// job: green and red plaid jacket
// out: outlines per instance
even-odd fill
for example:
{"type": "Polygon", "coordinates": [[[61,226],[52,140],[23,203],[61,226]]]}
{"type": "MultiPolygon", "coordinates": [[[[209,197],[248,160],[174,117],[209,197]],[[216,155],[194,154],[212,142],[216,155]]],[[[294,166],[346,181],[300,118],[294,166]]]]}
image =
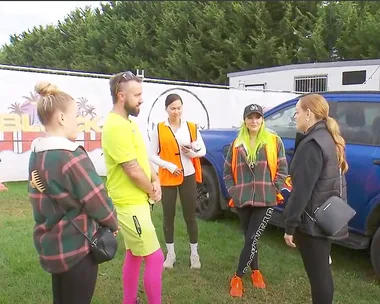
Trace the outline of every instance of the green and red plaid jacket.
{"type": "Polygon", "coordinates": [[[33,235],[35,247],[39,255],[41,265],[44,270],[51,273],[59,273],[67,271],[90,252],[90,243],[70,222],[58,206],[57,203],[87,236],[91,239],[95,233],[99,224],[106,226],[115,231],[119,228],[115,209],[111,200],[107,195],[103,181],[98,175],[89,157],[83,148],[63,138],[53,137],[36,139],[32,144],[32,151],[29,163],[29,196],[33,209],[35,224],[33,235]],[[41,178],[53,200],[45,192],[40,193],[31,182],[31,172],[37,169],[41,178]]]}
{"type": "Polygon", "coordinates": [[[281,191],[284,186],[285,179],[288,175],[288,166],[285,154],[285,150],[281,140],[278,136],[277,144],[278,158],[277,174],[273,183],[272,181],[266,156],[265,147],[261,147],[257,153],[256,162],[251,168],[247,161],[247,153],[243,144],[238,144],[238,151],[236,168],[237,172],[237,183],[235,184],[232,173],[232,166],[231,164],[232,158],[233,142],[227,153],[224,166],[224,179],[226,187],[230,196],[233,200],[236,208],[247,206],[254,206],[258,207],[269,206],[273,206],[277,205],[276,198],[277,193],[281,191]]]}

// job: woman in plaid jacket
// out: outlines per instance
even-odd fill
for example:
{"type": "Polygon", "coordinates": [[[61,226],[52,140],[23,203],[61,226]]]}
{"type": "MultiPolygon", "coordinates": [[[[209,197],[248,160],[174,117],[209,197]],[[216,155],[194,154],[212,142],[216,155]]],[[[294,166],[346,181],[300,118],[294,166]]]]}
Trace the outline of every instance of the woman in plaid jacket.
{"type": "Polygon", "coordinates": [[[36,86],[36,91],[40,96],[37,105],[37,111],[40,121],[45,126],[46,137],[36,138],[32,143],[29,164],[29,195],[32,206],[35,223],[33,234],[34,244],[39,256],[40,263],[43,269],[52,274],[52,281],[54,304],[90,304],[94,292],[97,276],[98,266],[92,259],[90,243],[76,228],[69,220],[68,215],[78,228],[91,239],[95,234],[99,224],[110,228],[115,234],[118,230],[118,223],[115,210],[111,199],[107,196],[103,182],[96,172],[95,168],[86,152],[82,147],[75,143],[77,126],[77,106],[72,97],[48,83],[42,83],[36,86]],[[36,171],[39,175],[40,181],[33,178],[36,171]]]}
{"type": "Polygon", "coordinates": [[[273,207],[279,203],[279,194],[284,186],[288,168],[283,144],[280,138],[265,127],[262,107],[254,103],[245,108],[243,116],[244,121],[236,139],[231,145],[226,157],[224,168],[224,178],[231,200],[230,206],[235,207],[241,223],[245,238],[245,243],[241,252],[237,270],[231,281],[230,295],[234,297],[242,297],[243,293],[242,277],[251,268],[251,280],[254,287],[259,288],[267,288],[259,268],[257,244],[273,212],[273,207]]]}

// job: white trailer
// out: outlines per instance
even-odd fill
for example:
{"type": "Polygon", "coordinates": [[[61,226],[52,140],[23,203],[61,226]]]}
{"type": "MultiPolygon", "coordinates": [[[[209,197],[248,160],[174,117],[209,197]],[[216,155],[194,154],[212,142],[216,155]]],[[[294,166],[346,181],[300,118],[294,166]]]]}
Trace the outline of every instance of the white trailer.
{"type": "MultiPolygon", "coordinates": [[[[101,131],[103,120],[112,107],[112,102],[109,90],[109,75],[9,66],[0,65],[0,81],[1,85],[0,96],[0,181],[17,181],[26,180],[31,141],[38,136],[43,135],[43,128],[38,119],[36,111],[36,95],[34,91],[34,86],[41,81],[51,82],[70,94],[78,103],[78,133],[77,142],[85,146],[100,175],[105,175],[105,168],[101,148],[101,131]]],[[[155,123],[166,118],[164,103],[166,96],[171,93],[177,93],[182,97],[184,104],[184,118],[197,123],[199,128],[203,129],[214,128],[227,128],[239,125],[242,119],[243,108],[248,104],[254,102],[260,104],[267,109],[293,98],[298,94],[288,92],[252,91],[237,89],[231,89],[227,86],[146,78],[142,74],[143,82],[143,96],[144,102],[141,107],[140,115],[136,119],[141,129],[147,144],[149,144],[149,132],[155,123]]]]}
{"type": "Polygon", "coordinates": [[[380,59],[362,60],[298,64],[294,64],[268,68],[251,70],[228,73],[229,83],[229,87],[252,89],[262,89],[303,92],[338,91],[353,91],[376,90],[380,90],[380,59]]]}

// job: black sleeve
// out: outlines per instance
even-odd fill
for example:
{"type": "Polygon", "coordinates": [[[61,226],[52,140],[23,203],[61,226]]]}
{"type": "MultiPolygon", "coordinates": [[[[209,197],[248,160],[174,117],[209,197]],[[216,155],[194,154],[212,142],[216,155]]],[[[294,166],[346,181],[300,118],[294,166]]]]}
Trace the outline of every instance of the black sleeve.
{"type": "Polygon", "coordinates": [[[321,149],[315,141],[310,141],[303,147],[301,151],[297,151],[298,153],[296,161],[293,165],[295,168],[291,174],[293,188],[287,202],[284,210],[285,224],[285,233],[289,235],[293,235],[301,220],[301,216],[310,200],[316,183],[320,176],[323,166],[323,157],[321,149]]]}

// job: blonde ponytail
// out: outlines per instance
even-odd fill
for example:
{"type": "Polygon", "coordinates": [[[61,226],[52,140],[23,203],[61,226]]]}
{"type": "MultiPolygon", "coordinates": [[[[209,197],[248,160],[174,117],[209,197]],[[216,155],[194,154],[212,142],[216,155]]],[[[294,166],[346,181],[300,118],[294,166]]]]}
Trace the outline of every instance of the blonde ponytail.
{"type": "Polygon", "coordinates": [[[340,136],[340,131],[338,123],[332,118],[329,115],[326,120],[326,124],[327,128],[333,139],[336,145],[338,159],[339,165],[342,170],[343,174],[347,172],[349,167],[345,156],[345,141],[341,135],[340,136]]]}

